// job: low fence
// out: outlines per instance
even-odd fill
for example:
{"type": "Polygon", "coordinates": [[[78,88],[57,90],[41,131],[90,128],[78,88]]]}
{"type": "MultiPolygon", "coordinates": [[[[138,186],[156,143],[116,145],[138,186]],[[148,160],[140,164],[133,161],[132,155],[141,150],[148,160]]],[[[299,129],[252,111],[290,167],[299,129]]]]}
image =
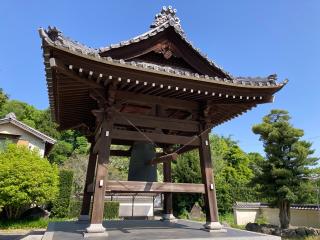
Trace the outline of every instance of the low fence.
{"type": "MultiPolygon", "coordinates": [[[[255,222],[259,219],[265,219],[269,224],[276,225],[280,225],[279,218],[279,209],[270,207],[268,204],[258,203],[247,203],[237,202],[233,208],[234,214],[235,224],[240,225],[245,225],[250,222],[255,222]]],[[[291,215],[291,220],[290,224],[293,226],[304,226],[309,227],[320,228],[320,208],[316,205],[305,205],[293,204],[290,209],[291,215]]]]}

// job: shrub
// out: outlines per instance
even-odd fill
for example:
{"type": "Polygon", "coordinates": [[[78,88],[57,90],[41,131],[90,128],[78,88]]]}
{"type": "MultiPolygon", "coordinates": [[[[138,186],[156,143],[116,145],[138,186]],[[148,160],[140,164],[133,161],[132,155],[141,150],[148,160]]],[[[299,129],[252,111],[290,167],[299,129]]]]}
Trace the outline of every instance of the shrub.
{"type": "Polygon", "coordinates": [[[57,198],[53,203],[53,205],[52,212],[53,216],[61,218],[66,217],[68,216],[71,197],[73,178],[73,172],[68,170],[60,170],[59,175],[60,179],[59,188],[59,194],[57,198]]]}
{"type": "Polygon", "coordinates": [[[69,212],[68,217],[72,218],[76,218],[79,217],[79,216],[81,212],[82,201],[78,199],[73,199],[70,201],[69,212]]]}
{"type": "MultiPolygon", "coordinates": [[[[119,202],[115,201],[106,201],[104,205],[104,219],[115,219],[119,218],[119,202]]],[[[82,201],[83,200],[74,199],[70,201],[70,204],[68,217],[73,218],[75,218],[79,216],[81,211],[82,201]]],[[[92,203],[91,205],[91,210],[92,208],[92,203]]]]}
{"type": "Polygon", "coordinates": [[[19,218],[23,210],[32,204],[43,205],[55,198],[58,191],[58,170],[56,166],[52,166],[47,159],[41,157],[38,151],[32,151],[24,146],[20,146],[13,144],[9,144],[0,154],[0,206],[3,206],[3,210],[7,219],[15,219],[19,218]]]}
{"type": "Polygon", "coordinates": [[[106,201],[104,205],[104,218],[107,219],[114,219],[119,218],[119,202],[115,201],[106,201]]]}

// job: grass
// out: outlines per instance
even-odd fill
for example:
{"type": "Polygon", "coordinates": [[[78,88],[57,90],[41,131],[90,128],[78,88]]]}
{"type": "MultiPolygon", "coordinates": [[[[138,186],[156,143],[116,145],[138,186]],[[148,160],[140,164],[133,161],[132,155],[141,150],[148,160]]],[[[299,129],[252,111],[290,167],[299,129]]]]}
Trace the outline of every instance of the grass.
{"type": "MultiPolygon", "coordinates": [[[[243,225],[236,225],[234,222],[234,217],[233,213],[225,213],[227,214],[219,215],[219,220],[221,223],[225,223],[232,227],[233,228],[242,229],[240,230],[245,230],[245,226],[243,225]]],[[[202,222],[205,222],[206,220],[204,216],[203,218],[191,219],[190,220],[202,222]]]]}
{"type": "Polygon", "coordinates": [[[7,221],[0,220],[0,229],[3,230],[22,229],[27,230],[32,229],[36,229],[47,228],[49,222],[52,222],[67,221],[72,219],[62,218],[51,218],[47,219],[41,218],[42,219],[30,220],[5,220],[7,221]]]}

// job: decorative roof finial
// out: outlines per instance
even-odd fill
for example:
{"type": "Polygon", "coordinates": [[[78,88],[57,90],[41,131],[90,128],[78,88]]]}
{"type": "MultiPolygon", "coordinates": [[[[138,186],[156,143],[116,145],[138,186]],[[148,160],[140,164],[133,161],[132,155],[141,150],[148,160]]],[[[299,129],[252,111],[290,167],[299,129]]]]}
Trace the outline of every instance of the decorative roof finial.
{"type": "Polygon", "coordinates": [[[55,27],[48,26],[48,28],[47,33],[49,37],[52,41],[56,41],[61,34],[61,31],[59,30],[55,27]]]}
{"type": "Polygon", "coordinates": [[[180,20],[176,15],[177,10],[172,8],[172,6],[167,6],[169,7],[163,6],[161,12],[155,15],[155,17],[154,21],[151,25],[150,27],[153,28],[155,28],[167,22],[172,26],[173,26],[183,34],[184,34],[184,32],[180,24],[180,20]]]}
{"type": "Polygon", "coordinates": [[[15,113],[11,112],[9,113],[4,117],[12,119],[16,119],[16,117],[15,113]]]}

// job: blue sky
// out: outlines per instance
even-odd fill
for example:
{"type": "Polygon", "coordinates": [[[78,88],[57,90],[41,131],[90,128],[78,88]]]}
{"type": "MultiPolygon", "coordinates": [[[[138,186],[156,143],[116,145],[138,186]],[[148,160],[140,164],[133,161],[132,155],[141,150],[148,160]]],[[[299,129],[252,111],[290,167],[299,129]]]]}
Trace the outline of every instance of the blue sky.
{"type": "Polygon", "coordinates": [[[320,157],[320,48],[320,0],[270,0],[258,1],[254,0],[196,1],[152,1],[148,0],[138,1],[61,1],[20,1],[9,0],[0,2],[0,85],[12,98],[27,102],[41,109],[48,108],[48,101],[40,39],[37,31],[38,27],[56,26],[67,36],[93,47],[100,47],[128,39],[148,30],[155,14],[159,12],[163,5],[171,5],[178,10],[177,14],[189,39],[219,65],[235,76],[266,76],[277,72],[280,81],[289,78],[289,84],[277,94],[274,103],[259,106],[246,114],[214,129],[215,133],[233,136],[244,150],[263,152],[262,145],[252,132],[251,126],[259,122],[272,108],[287,109],[292,117],[292,124],[305,130],[305,139],[312,141],[316,150],[316,155],[320,157]]]}

